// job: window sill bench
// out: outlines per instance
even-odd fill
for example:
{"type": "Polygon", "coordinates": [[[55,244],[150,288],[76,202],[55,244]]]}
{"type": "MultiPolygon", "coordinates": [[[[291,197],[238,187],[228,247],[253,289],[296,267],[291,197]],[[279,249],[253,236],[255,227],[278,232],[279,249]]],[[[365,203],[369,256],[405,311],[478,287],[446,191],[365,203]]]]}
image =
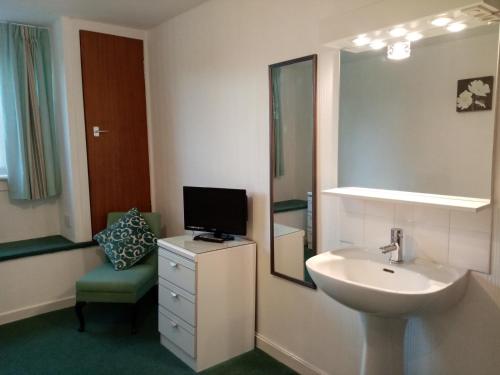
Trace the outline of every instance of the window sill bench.
{"type": "Polygon", "coordinates": [[[279,213],[298,210],[307,209],[307,200],[293,199],[292,200],[288,200],[276,202],[273,205],[273,212],[275,213],[279,213]]]}
{"type": "Polygon", "coordinates": [[[98,246],[97,242],[93,241],[79,243],[75,243],[59,235],[51,236],[4,243],[0,243],[0,262],[20,258],[39,255],[83,248],[89,247],[98,246]]]}

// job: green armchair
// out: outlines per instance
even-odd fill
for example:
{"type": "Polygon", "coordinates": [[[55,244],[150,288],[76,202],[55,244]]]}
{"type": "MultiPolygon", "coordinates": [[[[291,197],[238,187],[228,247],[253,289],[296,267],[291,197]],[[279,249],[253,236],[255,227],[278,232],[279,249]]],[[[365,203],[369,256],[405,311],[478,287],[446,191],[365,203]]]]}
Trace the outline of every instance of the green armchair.
{"type": "MultiPolygon", "coordinates": [[[[136,313],[137,302],[157,283],[158,267],[157,251],[154,251],[138,263],[129,269],[119,271],[115,271],[112,265],[109,261],[89,272],[76,282],[76,302],[75,309],[79,322],[79,332],[85,332],[85,322],[83,314],[83,307],[90,302],[113,303],[130,304],[132,312],[132,334],[136,333],[136,313]]],[[[141,213],[145,220],[157,237],[160,237],[161,225],[161,218],[159,213],[141,213]]],[[[126,212],[114,212],[108,214],[107,222],[108,226],[117,221],[126,212]]]]}

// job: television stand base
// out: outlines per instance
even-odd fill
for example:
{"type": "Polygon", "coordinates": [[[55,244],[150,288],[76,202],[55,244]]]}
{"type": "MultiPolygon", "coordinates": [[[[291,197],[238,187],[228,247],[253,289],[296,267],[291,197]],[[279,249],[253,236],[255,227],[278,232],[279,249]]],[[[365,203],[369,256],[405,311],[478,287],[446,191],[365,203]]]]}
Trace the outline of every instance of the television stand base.
{"type": "Polygon", "coordinates": [[[230,241],[234,240],[234,236],[229,235],[225,234],[204,233],[203,233],[198,235],[197,235],[192,238],[196,241],[200,240],[201,241],[211,242],[218,243],[222,243],[226,241],[230,241]]]}

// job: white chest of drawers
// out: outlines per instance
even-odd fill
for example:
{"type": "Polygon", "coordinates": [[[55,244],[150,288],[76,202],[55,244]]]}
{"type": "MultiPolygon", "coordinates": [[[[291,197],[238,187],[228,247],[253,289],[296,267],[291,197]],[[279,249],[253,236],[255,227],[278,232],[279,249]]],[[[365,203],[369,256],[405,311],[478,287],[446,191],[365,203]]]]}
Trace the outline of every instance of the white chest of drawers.
{"type": "Polygon", "coordinates": [[[243,353],[254,349],[255,338],[256,246],[254,242],[246,240],[229,241],[222,244],[193,241],[192,236],[186,235],[159,240],[159,321],[158,325],[161,336],[161,343],[193,369],[198,372],[243,353]]]}

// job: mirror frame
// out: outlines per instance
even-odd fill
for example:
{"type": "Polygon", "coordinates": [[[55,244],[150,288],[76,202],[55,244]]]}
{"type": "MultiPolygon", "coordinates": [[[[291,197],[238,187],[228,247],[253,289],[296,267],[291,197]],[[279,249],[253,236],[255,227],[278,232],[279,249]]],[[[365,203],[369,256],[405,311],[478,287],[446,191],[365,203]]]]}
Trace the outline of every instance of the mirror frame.
{"type": "Polygon", "coordinates": [[[279,272],[275,270],[274,253],[274,233],[273,182],[274,177],[273,168],[275,159],[274,146],[273,105],[273,97],[272,74],[273,69],[301,62],[312,61],[313,81],[313,140],[312,151],[313,155],[312,176],[312,190],[313,194],[312,201],[312,241],[314,250],[317,255],[317,58],[318,54],[314,54],[273,64],[268,66],[269,92],[269,186],[270,202],[269,206],[270,218],[270,243],[271,265],[271,274],[287,280],[313,289],[317,288],[315,283],[297,279],[279,272]]]}

